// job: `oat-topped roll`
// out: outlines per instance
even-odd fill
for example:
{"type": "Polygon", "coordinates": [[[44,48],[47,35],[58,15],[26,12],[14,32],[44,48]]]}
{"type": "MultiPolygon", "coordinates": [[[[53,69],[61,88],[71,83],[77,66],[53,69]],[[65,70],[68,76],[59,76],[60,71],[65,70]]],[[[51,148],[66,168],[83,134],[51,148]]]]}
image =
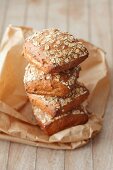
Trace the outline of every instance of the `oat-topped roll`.
{"type": "Polygon", "coordinates": [[[59,116],[57,116],[53,118],[45,112],[43,112],[36,106],[33,107],[33,111],[35,116],[37,120],[39,125],[44,132],[48,135],[51,135],[65,129],[76,125],[85,124],[88,120],[88,112],[81,104],[79,107],[71,111],[59,116]]]}
{"type": "Polygon", "coordinates": [[[58,132],[62,130],[76,125],[85,124],[88,120],[88,111],[81,104],[87,99],[89,94],[89,90],[85,87],[83,83],[78,83],[79,73],[81,69],[79,64],[85,60],[88,56],[88,52],[86,48],[81,41],[77,39],[72,35],[66,32],[62,32],[57,29],[46,29],[39,32],[35,32],[29,37],[25,40],[24,48],[24,56],[29,62],[25,70],[24,81],[25,90],[32,105],[33,110],[33,114],[34,114],[40,127],[46,135],[51,135],[58,132]]]}
{"type": "Polygon", "coordinates": [[[76,87],[70,92],[68,96],[64,97],[65,98],[55,96],[53,97],[46,95],[41,95],[29,94],[27,93],[28,96],[30,100],[32,105],[34,106],[34,105],[39,107],[42,111],[48,113],[46,114],[50,114],[53,117],[57,115],[60,115],[65,113],[75,108],[80,105],[85,101],[83,100],[86,100],[89,94],[89,92],[85,86],[78,84],[76,84],[76,87]]]}
{"type": "Polygon", "coordinates": [[[29,62],[33,64],[39,69],[46,73],[57,73],[62,71],[67,70],[74,67],[79,65],[82,62],[88,57],[88,52],[83,43],[78,40],[72,35],[66,32],[61,32],[60,30],[56,29],[46,29],[40,32],[36,32],[28,38],[26,39],[24,47],[24,53],[25,57],[29,62]]]}
{"type": "Polygon", "coordinates": [[[34,66],[30,64],[27,65],[24,77],[24,81],[25,89],[27,93],[39,94],[43,95],[58,96],[63,97],[69,94],[73,89],[75,87],[76,81],[79,76],[80,66],[73,68],[69,70],[67,70],[63,72],[51,74],[46,74],[42,71],[38,69],[34,66]]]}

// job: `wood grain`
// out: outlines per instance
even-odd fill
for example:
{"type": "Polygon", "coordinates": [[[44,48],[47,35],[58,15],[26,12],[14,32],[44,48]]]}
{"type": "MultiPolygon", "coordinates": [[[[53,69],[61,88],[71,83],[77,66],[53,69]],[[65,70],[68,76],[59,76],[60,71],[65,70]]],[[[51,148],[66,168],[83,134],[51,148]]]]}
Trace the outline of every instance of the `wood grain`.
{"type": "Polygon", "coordinates": [[[7,6],[7,1],[6,0],[2,1],[4,0],[0,0],[0,41],[3,33],[3,28],[6,14],[7,6]]]}
{"type": "Polygon", "coordinates": [[[54,0],[49,0],[48,14],[47,23],[47,27],[58,28],[65,31],[67,30],[67,16],[68,12],[67,14],[68,8],[68,1],[66,0],[62,0],[58,1],[54,0]]]}
{"type": "Polygon", "coordinates": [[[8,0],[7,3],[8,3],[7,6],[8,6],[6,12],[6,16],[4,26],[4,30],[9,24],[14,25],[23,25],[24,21],[25,14],[26,4],[26,0],[21,0],[17,1],[13,0],[8,0]]]}
{"type": "Polygon", "coordinates": [[[47,6],[47,1],[45,0],[37,0],[33,1],[29,1],[29,3],[27,5],[27,10],[25,23],[26,25],[34,28],[40,30],[44,28],[45,28],[45,20],[47,11],[47,7],[46,4],[47,6]]]}
{"type": "Polygon", "coordinates": [[[0,141],[0,167],[2,167],[2,169],[0,170],[7,170],[7,168],[8,156],[9,150],[10,142],[4,141],[0,141]]]}
{"type": "Polygon", "coordinates": [[[36,148],[31,146],[23,145],[15,143],[11,143],[10,149],[9,152],[8,166],[7,170],[35,170],[36,153],[36,148]]]}
{"type": "Polygon", "coordinates": [[[36,166],[36,170],[64,170],[64,151],[60,150],[52,150],[50,149],[38,148],[37,153],[36,166]]]}
{"type": "Polygon", "coordinates": [[[91,152],[91,143],[89,143],[89,144],[81,148],[79,148],[73,151],[66,151],[65,158],[65,170],[93,170],[93,162],[91,152]]]}
{"type": "Polygon", "coordinates": [[[77,1],[73,0],[69,0],[69,10],[68,14],[69,16],[68,27],[68,31],[70,32],[78,38],[82,38],[86,40],[90,39],[89,38],[89,22],[88,18],[89,20],[88,11],[89,13],[88,9],[89,5],[88,7],[88,0],[77,1]]]}
{"type": "MultiPolygon", "coordinates": [[[[112,81],[111,84],[113,87],[113,77],[112,75],[113,71],[113,67],[112,48],[111,29],[111,19],[112,17],[110,15],[110,5],[107,0],[94,1],[92,0],[90,6],[91,10],[90,8],[91,29],[91,42],[95,43],[97,45],[102,48],[107,52],[107,56],[106,58],[108,62],[110,69],[111,77],[112,81]]],[[[113,127],[113,113],[112,115],[113,105],[112,103],[113,99],[113,89],[111,89],[109,101],[106,111],[105,117],[104,120],[104,124],[103,129],[100,135],[95,138],[93,142],[93,160],[94,170],[98,170],[100,169],[105,170],[109,170],[113,169],[113,156],[112,158],[113,150],[113,137],[112,133],[113,127]]]]}

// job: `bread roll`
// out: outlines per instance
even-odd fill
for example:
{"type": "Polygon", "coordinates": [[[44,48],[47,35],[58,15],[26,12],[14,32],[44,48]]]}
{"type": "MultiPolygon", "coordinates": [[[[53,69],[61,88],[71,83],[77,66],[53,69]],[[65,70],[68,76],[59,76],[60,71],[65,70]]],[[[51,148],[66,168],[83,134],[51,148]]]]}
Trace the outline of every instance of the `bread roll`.
{"type": "Polygon", "coordinates": [[[39,125],[44,132],[46,134],[50,136],[51,135],[67,128],[77,125],[81,124],[85,124],[88,120],[88,113],[86,109],[81,106],[80,106],[74,110],[71,111],[66,113],[67,114],[62,115],[52,118],[46,113],[41,111],[37,106],[34,106],[33,108],[34,114],[37,120],[39,125]]]}
{"type": "Polygon", "coordinates": [[[67,97],[63,97],[65,98],[55,96],[53,97],[45,95],[46,96],[42,95],[28,94],[27,92],[27,94],[30,100],[32,105],[36,105],[37,106],[44,112],[45,112],[53,117],[57,115],[60,115],[65,113],[75,108],[85,101],[87,98],[89,94],[89,92],[85,86],[78,84],[76,84],[76,88],[71,91],[71,92],[67,97]]]}
{"type": "Polygon", "coordinates": [[[83,43],[78,40],[75,37],[70,34],[66,32],[61,32],[60,30],[56,29],[46,29],[40,32],[36,32],[28,38],[26,40],[24,46],[24,55],[27,60],[34,65],[39,69],[46,73],[57,73],[62,71],[67,70],[74,67],[79,65],[82,62],[88,57],[88,52],[83,43]]]}
{"type": "Polygon", "coordinates": [[[56,96],[63,97],[69,94],[73,88],[75,88],[76,81],[79,76],[80,67],[79,66],[69,70],[62,72],[56,74],[56,73],[52,75],[50,74],[46,74],[42,71],[38,69],[34,66],[30,64],[27,65],[24,77],[24,81],[25,89],[27,93],[38,94],[45,95],[56,96]]]}

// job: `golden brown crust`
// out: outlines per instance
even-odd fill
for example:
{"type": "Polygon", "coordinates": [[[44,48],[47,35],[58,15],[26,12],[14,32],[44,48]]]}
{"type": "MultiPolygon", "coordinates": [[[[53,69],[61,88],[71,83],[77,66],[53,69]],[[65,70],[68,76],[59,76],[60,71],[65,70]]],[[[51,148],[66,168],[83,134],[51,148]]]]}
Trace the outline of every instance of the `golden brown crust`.
{"type": "Polygon", "coordinates": [[[84,114],[76,115],[71,114],[69,115],[68,115],[64,118],[62,118],[58,120],[57,120],[50,124],[46,126],[42,127],[43,131],[48,135],[49,135],[49,136],[54,134],[58,132],[67,128],[69,128],[73,126],[85,124],[88,120],[88,115],[84,114]]]}
{"type": "MultiPolygon", "coordinates": [[[[77,109],[67,113],[63,116],[56,117],[52,120],[49,120],[51,121],[45,124],[42,119],[41,119],[39,115],[44,113],[40,110],[39,109],[39,114],[35,113],[34,114],[37,120],[39,125],[44,132],[45,134],[49,135],[49,136],[58,132],[67,128],[78,125],[85,124],[88,120],[88,113],[85,109],[85,112],[83,108],[82,110],[80,107],[77,109]]],[[[45,112],[44,114],[46,114],[45,112]]]]}
{"type": "Polygon", "coordinates": [[[42,71],[33,66],[34,65],[29,64],[28,65],[25,72],[24,79],[25,88],[26,92],[36,94],[47,95],[54,96],[58,96],[63,97],[69,94],[71,91],[75,86],[76,81],[79,76],[80,67],[77,67],[70,70],[68,70],[64,72],[59,72],[61,73],[50,75],[52,74],[46,74],[42,71]]]}
{"type": "Polygon", "coordinates": [[[33,64],[38,68],[45,72],[46,73],[57,73],[62,71],[67,70],[78,65],[85,60],[88,56],[88,52],[84,45],[79,41],[73,37],[73,36],[68,33],[59,31],[60,30],[54,29],[49,29],[47,30],[43,30],[42,32],[36,33],[34,34],[25,41],[24,49],[24,53],[25,57],[29,62],[33,64]]]}
{"type": "Polygon", "coordinates": [[[79,86],[74,89],[73,90],[68,96],[64,98],[56,97],[45,96],[32,94],[28,94],[28,96],[32,104],[32,105],[36,105],[44,112],[45,112],[49,114],[53,117],[57,115],[63,114],[75,108],[81,104],[85,100],[86,100],[89,94],[89,91],[83,86],[77,85],[79,86]]]}

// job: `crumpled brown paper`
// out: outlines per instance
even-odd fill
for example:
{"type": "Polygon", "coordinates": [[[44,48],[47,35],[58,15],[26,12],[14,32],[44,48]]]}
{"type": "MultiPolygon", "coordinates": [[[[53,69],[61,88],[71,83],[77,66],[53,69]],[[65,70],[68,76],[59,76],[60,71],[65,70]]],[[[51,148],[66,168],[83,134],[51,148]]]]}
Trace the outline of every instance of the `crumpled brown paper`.
{"type": "Polygon", "coordinates": [[[91,138],[97,134],[101,130],[103,117],[107,99],[109,90],[109,83],[108,72],[105,57],[105,53],[100,49],[96,47],[88,42],[82,40],[86,46],[88,50],[90,55],[88,59],[81,65],[82,69],[79,80],[84,83],[90,91],[90,95],[88,99],[88,108],[92,113],[88,122],[84,125],[80,125],[64,130],[49,137],[43,134],[43,133],[37,125],[37,123],[32,113],[31,106],[26,96],[24,89],[23,80],[24,70],[27,63],[23,56],[22,49],[25,37],[32,32],[32,28],[21,27],[17,27],[9,26],[6,31],[2,40],[0,48],[0,138],[3,139],[17,142],[31,145],[44,147],[48,148],[59,149],[73,149],[81,146],[86,144],[89,140],[91,138]]]}

